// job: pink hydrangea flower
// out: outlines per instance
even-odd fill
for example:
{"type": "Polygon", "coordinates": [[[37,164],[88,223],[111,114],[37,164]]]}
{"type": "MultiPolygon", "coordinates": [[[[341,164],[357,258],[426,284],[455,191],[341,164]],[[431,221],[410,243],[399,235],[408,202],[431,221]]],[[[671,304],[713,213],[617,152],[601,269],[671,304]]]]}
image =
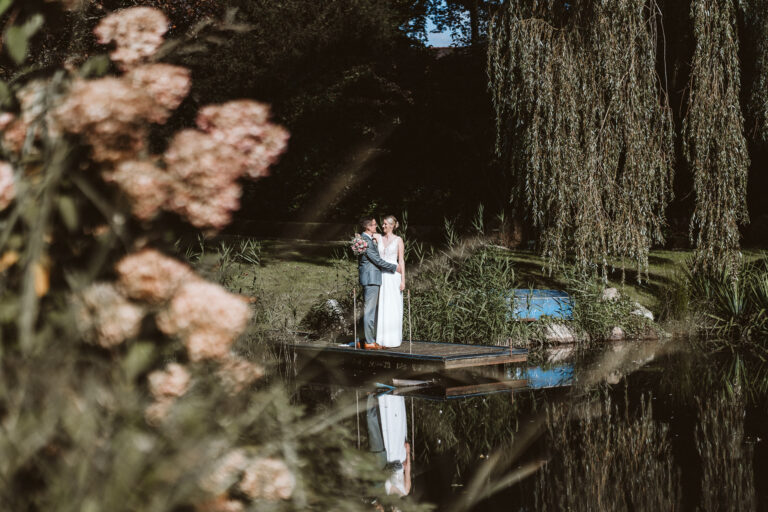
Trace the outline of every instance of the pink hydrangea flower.
{"type": "Polygon", "coordinates": [[[282,127],[269,123],[269,106],[250,100],[237,100],[218,105],[209,105],[200,110],[196,121],[199,128],[210,134],[217,140],[236,149],[246,156],[246,175],[254,179],[268,175],[269,166],[274,164],[286,149],[289,133],[282,127]]]}
{"type": "Polygon", "coordinates": [[[165,110],[157,105],[145,91],[132,87],[124,80],[112,77],[100,78],[102,79],[75,82],[66,100],[54,111],[54,118],[64,131],[82,135],[93,148],[93,160],[100,162],[115,162],[133,158],[145,147],[146,131],[145,124],[147,120],[160,118],[165,115],[165,110]]]}
{"type": "Polygon", "coordinates": [[[100,44],[108,44],[114,42],[116,47],[110,54],[111,59],[123,69],[128,69],[144,61],[155,54],[164,41],[164,35],[168,30],[169,22],[164,13],[158,9],[147,7],[133,7],[118,11],[103,18],[94,30],[97,39],[100,44]]]}
{"type": "Polygon", "coordinates": [[[16,195],[16,190],[13,167],[7,162],[0,161],[0,211],[1,211],[8,207],[15,197],[16,195]]]}
{"type": "Polygon", "coordinates": [[[145,249],[126,256],[119,261],[116,266],[119,286],[128,297],[153,304],[164,303],[171,299],[179,287],[184,283],[198,279],[190,267],[153,249],[145,249]]]}
{"type": "Polygon", "coordinates": [[[164,155],[169,174],[173,179],[167,208],[186,218],[192,225],[202,228],[209,227],[221,229],[231,222],[231,213],[240,207],[241,186],[235,181],[245,171],[245,159],[241,154],[231,147],[221,143],[209,135],[195,130],[183,130],[175,135],[164,155]]]}
{"type": "Polygon", "coordinates": [[[153,116],[150,121],[161,124],[165,123],[172,112],[177,109],[189,92],[191,86],[190,71],[183,67],[159,63],[140,66],[129,71],[124,78],[134,88],[142,90],[151,97],[159,108],[152,112],[153,116]]]}
{"type": "Polygon", "coordinates": [[[260,365],[246,360],[231,354],[223,360],[217,373],[228,393],[232,394],[236,394],[240,392],[253,382],[261,378],[264,374],[264,368],[260,365]]]}
{"type": "Polygon", "coordinates": [[[171,398],[179,397],[185,394],[189,386],[191,376],[184,366],[177,363],[169,363],[165,369],[152,372],[148,377],[150,392],[156,399],[171,398]]]}
{"type": "Polygon", "coordinates": [[[202,281],[194,281],[181,285],[166,309],[157,315],[157,324],[161,331],[168,335],[179,337],[186,347],[189,357],[193,361],[208,359],[222,359],[227,355],[234,340],[243,332],[251,316],[250,309],[244,298],[231,294],[218,285],[202,281]]]}
{"type": "Polygon", "coordinates": [[[128,301],[111,283],[95,283],[84,290],[81,295],[74,298],[75,313],[78,325],[86,340],[96,343],[105,348],[110,348],[120,344],[126,340],[137,336],[145,313],[141,307],[128,301]]]}
{"type": "Polygon", "coordinates": [[[282,460],[274,458],[258,458],[251,460],[246,467],[242,479],[239,484],[240,490],[251,499],[260,499],[270,501],[286,500],[291,497],[296,485],[296,480],[294,475],[282,460]]]}
{"type": "Polygon", "coordinates": [[[167,173],[152,163],[147,161],[128,160],[119,163],[114,171],[103,174],[105,181],[116,183],[130,200],[133,215],[142,220],[149,220],[155,217],[159,210],[163,208],[170,194],[171,180],[167,173]]]}

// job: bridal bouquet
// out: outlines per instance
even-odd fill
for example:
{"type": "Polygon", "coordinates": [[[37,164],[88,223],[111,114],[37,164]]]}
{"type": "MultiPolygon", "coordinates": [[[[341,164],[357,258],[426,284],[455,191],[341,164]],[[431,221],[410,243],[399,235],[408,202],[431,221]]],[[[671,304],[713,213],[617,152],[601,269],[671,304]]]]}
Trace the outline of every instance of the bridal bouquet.
{"type": "Polygon", "coordinates": [[[350,247],[353,253],[358,256],[366,252],[368,248],[368,242],[364,239],[357,233],[350,243],[350,247]]]}

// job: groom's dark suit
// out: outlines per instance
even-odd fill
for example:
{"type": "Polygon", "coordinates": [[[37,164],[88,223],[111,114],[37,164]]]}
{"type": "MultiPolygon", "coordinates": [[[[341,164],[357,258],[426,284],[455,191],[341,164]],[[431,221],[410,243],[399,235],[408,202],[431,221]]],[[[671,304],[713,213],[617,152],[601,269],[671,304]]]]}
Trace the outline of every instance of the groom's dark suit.
{"type": "Polygon", "coordinates": [[[393,273],[397,270],[397,265],[384,261],[379,255],[378,248],[375,240],[366,233],[362,233],[362,238],[368,242],[368,247],[365,253],[361,254],[358,258],[359,282],[363,286],[364,294],[364,309],[363,324],[366,343],[371,344],[375,343],[375,334],[376,312],[377,308],[379,291],[381,284],[381,271],[393,273]]]}

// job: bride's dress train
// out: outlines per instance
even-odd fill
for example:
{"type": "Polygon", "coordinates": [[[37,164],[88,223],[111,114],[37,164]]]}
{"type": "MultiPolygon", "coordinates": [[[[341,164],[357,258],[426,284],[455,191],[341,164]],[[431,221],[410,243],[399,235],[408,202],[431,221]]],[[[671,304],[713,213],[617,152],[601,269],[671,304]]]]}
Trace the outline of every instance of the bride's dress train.
{"type": "MultiPolygon", "coordinates": [[[[382,346],[391,348],[400,346],[402,342],[403,302],[403,293],[400,289],[401,275],[398,271],[394,273],[382,273],[382,282],[379,293],[376,336],[376,342],[382,346]]],[[[385,261],[396,264],[398,263],[398,249],[400,238],[396,236],[385,248],[383,238],[379,238],[378,243],[379,254],[385,261]]]]}

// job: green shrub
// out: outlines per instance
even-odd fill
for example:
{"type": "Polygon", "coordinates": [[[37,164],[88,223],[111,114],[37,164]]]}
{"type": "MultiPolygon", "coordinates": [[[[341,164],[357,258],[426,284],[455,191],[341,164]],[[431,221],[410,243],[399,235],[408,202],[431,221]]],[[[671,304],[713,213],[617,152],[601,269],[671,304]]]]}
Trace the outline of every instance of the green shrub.
{"type": "Polygon", "coordinates": [[[510,307],[507,298],[510,292],[515,286],[514,272],[508,256],[497,249],[481,246],[477,248],[458,248],[454,246],[436,260],[422,265],[410,279],[412,294],[411,304],[414,339],[434,341],[492,345],[505,344],[514,327],[509,320],[510,307]]]}

